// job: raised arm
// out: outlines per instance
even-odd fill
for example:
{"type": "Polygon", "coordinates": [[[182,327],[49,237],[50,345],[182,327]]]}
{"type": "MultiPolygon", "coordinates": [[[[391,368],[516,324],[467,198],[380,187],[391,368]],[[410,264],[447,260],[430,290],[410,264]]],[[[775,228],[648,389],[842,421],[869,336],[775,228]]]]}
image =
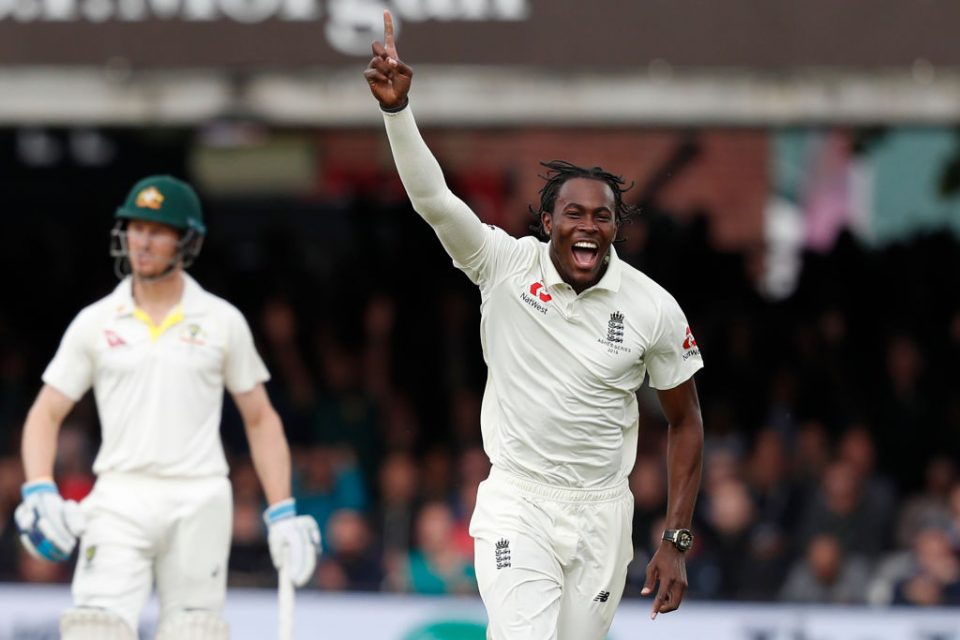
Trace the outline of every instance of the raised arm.
{"type": "Polygon", "coordinates": [[[383,112],[386,129],[398,172],[414,208],[434,229],[449,255],[462,264],[467,261],[481,249],[484,241],[483,225],[469,207],[448,189],[439,164],[430,151],[419,132],[409,106],[408,93],[411,86],[413,70],[399,59],[395,43],[392,17],[389,11],[384,11],[384,42],[373,42],[373,56],[364,74],[373,95],[379,103],[383,112]]]}

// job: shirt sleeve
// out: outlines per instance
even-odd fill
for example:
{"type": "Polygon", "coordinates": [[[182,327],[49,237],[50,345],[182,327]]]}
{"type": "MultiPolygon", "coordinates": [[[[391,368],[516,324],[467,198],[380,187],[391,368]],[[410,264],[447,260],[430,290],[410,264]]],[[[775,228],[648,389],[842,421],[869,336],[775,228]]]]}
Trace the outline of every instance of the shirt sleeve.
{"type": "Polygon", "coordinates": [[[683,312],[673,296],[666,295],[661,313],[658,337],[648,350],[646,358],[646,364],[651,387],[662,390],[672,389],[691,378],[693,374],[704,366],[698,346],[683,312]]]}
{"type": "Polygon", "coordinates": [[[465,273],[471,281],[480,286],[482,292],[486,292],[503,279],[515,271],[525,268],[535,254],[539,243],[533,238],[517,239],[494,225],[484,225],[483,233],[484,241],[481,249],[468,259],[463,261],[454,260],[454,265],[465,273]]]}
{"type": "Polygon", "coordinates": [[[227,390],[232,394],[244,393],[251,390],[258,384],[265,382],[270,379],[269,373],[256,349],[251,331],[247,322],[240,312],[235,309],[231,309],[229,334],[224,372],[224,383],[227,390]]]}
{"type": "Polygon", "coordinates": [[[428,148],[417,127],[409,106],[400,112],[394,113],[383,112],[383,116],[395,163],[402,182],[414,208],[433,228],[445,249],[456,263],[468,263],[482,250],[485,240],[484,225],[470,208],[448,188],[439,164],[428,148]]]}
{"type": "Polygon", "coordinates": [[[61,392],[75,402],[80,400],[93,384],[94,362],[92,349],[93,345],[90,339],[91,329],[91,317],[89,312],[81,312],[71,323],[65,333],[54,357],[42,375],[43,382],[61,392]]]}

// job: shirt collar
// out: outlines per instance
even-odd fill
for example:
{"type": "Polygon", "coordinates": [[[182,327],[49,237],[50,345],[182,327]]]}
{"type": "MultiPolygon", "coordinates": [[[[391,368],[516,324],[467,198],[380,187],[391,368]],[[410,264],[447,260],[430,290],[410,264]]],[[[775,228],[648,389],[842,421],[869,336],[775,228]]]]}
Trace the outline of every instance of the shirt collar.
{"type": "MultiPolygon", "coordinates": [[[[619,291],[622,277],[622,262],[619,258],[612,244],[609,253],[610,259],[605,272],[600,281],[586,290],[603,289],[615,292],[619,291]]],[[[540,262],[544,285],[549,288],[564,282],[549,255],[550,243],[542,243],[540,255],[540,262]]]]}
{"type": "MultiPolygon", "coordinates": [[[[185,316],[196,315],[203,312],[203,288],[185,271],[181,273],[184,280],[184,286],[180,304],[185,316]]],[[[131,276],[126,276],[113,291],[113,307],[118,317],[132,315],[136,306],[132,291],[132,285],[133,281],[131,276]]]]}

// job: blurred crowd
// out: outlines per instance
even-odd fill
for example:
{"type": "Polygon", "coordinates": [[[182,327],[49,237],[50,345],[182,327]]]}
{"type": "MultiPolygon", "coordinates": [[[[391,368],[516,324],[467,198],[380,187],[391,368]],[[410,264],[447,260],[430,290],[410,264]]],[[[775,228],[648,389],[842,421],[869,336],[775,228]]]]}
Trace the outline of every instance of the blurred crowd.
{"type": "MultiPolygon", "coordinates": [[[[867,249],[844,235],[830,252],[806,254],[797,290],[785,300],[770,301],[757,292],[763,252],[724,253],[711,247],[706,216],[682,222],[650,205],[626,230],[618,253],[668,288],[686,310],[707,366],[697,377],[706,428],[703,486],[694,521],[696,541],[687,563],[692,599],[928,605],[960,604],[960,379],[960,242],[946,234],[924,236],[886,249],[867,249]]],[[[375,196],[303,211],[270,225],[265,203],[213,203],[210,240],[193,272],[204,286],[232,301],[246,313],[273,378],[267,386],[291,439],[298,509],[321,523],[324,550],[312,587],[321,590],[473,594],[472,543],[467,530],[478,486],[490,469],[480,441],[479,414],[485,371],[479,344],[479,294],[446,258],[429,228],[410,211],[394,182],[375,196]]],[[[17,450],[21,423],[63,329],[78,309],[113,287],[107,266],[90,277],[87,267],[106,263],[105,222],[83,226],[65,216],[22,239],[39,252],[30,286],[16,284],[0,320],[0,581],[68,582],[71,566],[34,562],[18,546],[11,518],[23,479],[17,450]],[[61,283],[38,296],[44,281],[61,283]]],[[[230,580],[234,586],[269,586],[275,581],[260,513],[265,507],[238,417],[228,400],[222,424],[235,498],[230,580]]],[[[659,540],[666,503],[665,450],[667,430],[653,391],[641,389],[640,448],[630,482],[636,501],[634,524],[635,559],[628,577],[627,597],[638,597],[647,560],[659,540]]],[[[88,394],[63,425],[57,459],[57,481],[65,497],[82,498],[94,484],[90,468],[99,441],[95,406],[88,394]]],[[[511,231],[522,232],[527,221],[518,218],[511,231]]]]}

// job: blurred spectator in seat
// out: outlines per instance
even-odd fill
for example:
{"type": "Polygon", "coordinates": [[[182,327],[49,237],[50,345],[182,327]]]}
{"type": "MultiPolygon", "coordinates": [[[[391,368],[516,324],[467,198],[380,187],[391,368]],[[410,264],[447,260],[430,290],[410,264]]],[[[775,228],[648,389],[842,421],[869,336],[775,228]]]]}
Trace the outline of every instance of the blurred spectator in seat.
{"type": "Polygon", "coordinates": [[[316,519],[321,531],[324,549],[328,548],[327,524],[330,517],[336,510],[343,509],[365,510],[367,503],[367,493],[362,476],[357,466],[355,453],[345,447],[334,448],[322,446],[317,446],[309,448],[301,459],[299,467],[296,471],[299,481],[294,483],[294,495],[296,499],[298,512],[302,515],[311,515],[316,519]]]}
{"type": "MultiPolygon", "coordinates": [[[[837,454],[840,459],[849,462],[860,476],[860,483],[863,488],[863,499],[875,512],[884,514],[892,520],[882,522],[882,527],[885,532],[889,530],[896,509],[897,491],[892,480],[876,471],[876,448],[874,438],[866,424],[854,423],[843,432],[837,447],[837,454]]],[[[889,536],[885,535],[884,544],[890,543],[889,536]]]]}
{"type": "Polygon", "coordinates": [[[919,470],[924,468],[928,443],[922,438],[904,437],[922,425],[928,425],[934,422],[931,399],[928,394],[930,386],[925,382],[926,361],[916,340],[908,335],[896,335],[888,341],[886,351],[886,387],[878,389],[877,418],[878,449],[883,455],[881,462],[885,469],[889,469],[902,489],[911,491],[921,486],[923,477],[919,470]]]}
{"type": "Polygon", "coordinates": [[[232,545],[230,554],[228,579],[231,586],[248,586],[269,587],[276,583],[276,573],[269,556],[266,538],[266,531],[261,515],[266,506],[255,470],[249,456],[241,456],[230,461],[230,479],[233,490],[234,505],[233,510],[233,530],[232,545]]]}
{"type": "Polygon", "coordinates": [[[303,356],[304,351],[297,313],[290,301],[283,297],[274,297],[266,301],[260,315],[260,327],[264,340],[264,358],[272,377],[266,385],[276,408],[282,419],[289,438],[295,443],[303,443],[307,436],[307,427],[315,401],[313,377],[303,356]]]}
{"type": "Polygon", "coordinates": [[[231,586],[256,587],[272,587],[276,581],[275,571],[271,562],[261,514],[264,507],[261,501],[246,497],[234,500],[233,515],[233,534],[230,554],[228,579],[231,586]]]}
{"type": "Polygon", "coordinates": [[[482,397],[476,390],[465,387],[459,387],[451,394],[450,413],[451,431],[458,446],[462,447],[471,446],[481,442],[480,416],[482,397]]]}
{"type": "Polygon", "coordinates": [[[746,467],[745,477],[756,512],[755,521],[751,542],[751,552],[756,562],[765,568],[758,580],[757,588],[759,596],[772,598],[787,573],[791,559],[791,536],[801,511],[803,498],[802,493],[792,481],[791,466],[782,433],[768,427],[757,434],[746,467]]]}
{"type": "Polygon", "coordinates": [[[779,585],[780,572],[773,562],[757,551],[766,552],[764,539],[757,539],[756,510],[745,483],[738,479],[728,479],[712,488],[708,510],[704,513],[703,532],[703,554],[701,558],[692,557],[688,562],[691,568],[713,582],[697,584],[695,589],[706,597],[718,599],[745,599],[758,600],[769,599],[779,585]]]}
{"type": "Polygon", "coordinates": [[[790,570],[785,583],[779,593],[779,599],[790,602],[828,604],[851,604],[864,602],[869,575],[869,563],[861,557],[849,554],[843,550],[837,538],[829,534],[821,534],[814,537],[807,546],[804,556],[796,562],[790,570]]]}
{"type": "Polygon", "coordinates": [[[415,406],[405,394],[397,392],[392,395],[386,405],[383,418],[384,438],[384,445],[387,451],[405,451],[412,452],[421,435],[420,417],[415,406]]]}
{"type": "Polygon", "coordinates": [[[826,428],[822,422],[815,420],[811,420],[803,423],[796,434],[791,463],[795,483],[807,494],[812,494],[816,492],[824,472],[831,460],[831,450],[826,428]]]}
{"type": "Polygon", "coordinates": [[[454,539],[461,552],[472,560],[474,553],[474,547],[473,540],[469,533],[469,526],[476,503],[477,493],[479,484],[489,476],[490,464],[485,452],[479,445],[467,449],[459,455],[459,482],[454,495],[453,512],[455,518],[454,533],[454,539]]]}
{"type": "Polygon", "coordinates": [[[13,512],[20,500],[20,488],[24,481],[22,466],[19,457],[12,455],[0,458],[0,581],[14,581],[17,577],[19,552],[23,546],[19,542],[17,529],[13,520],[13,512]]]}
{"type": "Polygon", "coordinates": [[[952,545],[949,533],[935,526],[923,530],[917,535],[913,548],[913,569],[910,574],[894,584],[892,604],[927,606],[953,606],[960,605],[960,559],[956,550],[952,545]]]}
{"type": "Polygon", "coordinates": [[[951,523],[949,529],[955,548],[960,548],[960,482],[956,482],[950,490],[948,500],[948,507],[951,523]]]}
{"type": "Polygon", "coordinates": [[[449,502],[453,500],[454,470],[454,460],[450,450],[446,445],[438,444],[429,448],[425,453],[420,462],[422,470],[420,487],[423,498],[427,500],[445,501],[449,502]]]}
{"type": "Polygon", "coordinates": [[[328,524],[328,546],[330,550],[319,559],[315,582],[319,588],[331,591],[376,591],[380,589],[384,578],[382,558],[375,545],[368,524],[360,512],[349,509],[341,509],[331,515],[328,524]]]}
{"type": "Polygon", "coordinates": [[[382,458],[384,438],[380,428],[380,406],[376,399],[370,395],[365,387],[361,356],[356,348],[348,348],[327,337],[321,346],[320,358],[325,386],[324,391],[318,397],[313,422],[311,442],[333,448],[344,448],[353,452],[355,465],[362,474],[364,483],[369,484],[375,482],[378,468],[382,458]]]}
{"type": "MultiPolygon", "coordinates": [[[[632,532],[634,559],[628,567],[627,587],[625,594],[639,596],[646,579],[646,566],[661,542],[663,516],[666,512],[667,487],[666,482],[666,469],[661,458],[649,455],[639,455],[629,478],[629,485],[634,498],[634,510],[632,532]]],[[[688,565],[698,550],[696,545],[688,554],[688,565]]]]}
{"type": "Polygon", "coordinates": [[[754,502],[756,506],[758,523],[768,528],[772,534],[781,539],[792,529],[798,516],[799,505],[801,498],[797,489],[792,482],[791,462],[787,454],[783,436],[779,431],[768,428],[757,433],[746,467],[745,476],[754,502]]]}
{"type": "Polygon", "coordinates": [[[831,534],[836,538],[845,553],[860,553],[873,560],[883,549],[886,536],[884,525],[890,521],[890,514],[880,511],[878,506],[865,499],[861,475],[852,463],[842,460],[836,460],[826,469],[818,492],[808,506],[799,524],[796,541],[801,549],[805,549],[815,537],[821,534],[831,534]]]}
{"type": "Polygon", "coordinates": [[[380,539],[381,551],[387,571],[393,572],[397,564],[406,558],[413,545],[413,533],[415,516],[419,506],[419,492],[420,470],[410,454],[404,451],[396,451],[386,457],[379,473],[379,498],[374,515],[374,528],[380,539]]]}
{"type": "Polygon", "coordinates": [[[929,462],[925,471],[925,487],[923,491],[908,498],[901,506],[895,532],[897,547],[908,547],[922,528],[929,525],[938,525],[949,529],[951,520],[950,511],[950,495],[951,489],[957,481],[957,467],[953,459],[946,455],[937,455],[929,462]]]}
{"type": "Polygon", "coordinates": [[[425,504],[416,516],[416,546],[388,578],[390,585],[394,590],[425,594],[477,593],[476,580],[472,560],[458,549],[454,539],[454,517],[449,505],[439,501],[433,501],[425,504]]]}

